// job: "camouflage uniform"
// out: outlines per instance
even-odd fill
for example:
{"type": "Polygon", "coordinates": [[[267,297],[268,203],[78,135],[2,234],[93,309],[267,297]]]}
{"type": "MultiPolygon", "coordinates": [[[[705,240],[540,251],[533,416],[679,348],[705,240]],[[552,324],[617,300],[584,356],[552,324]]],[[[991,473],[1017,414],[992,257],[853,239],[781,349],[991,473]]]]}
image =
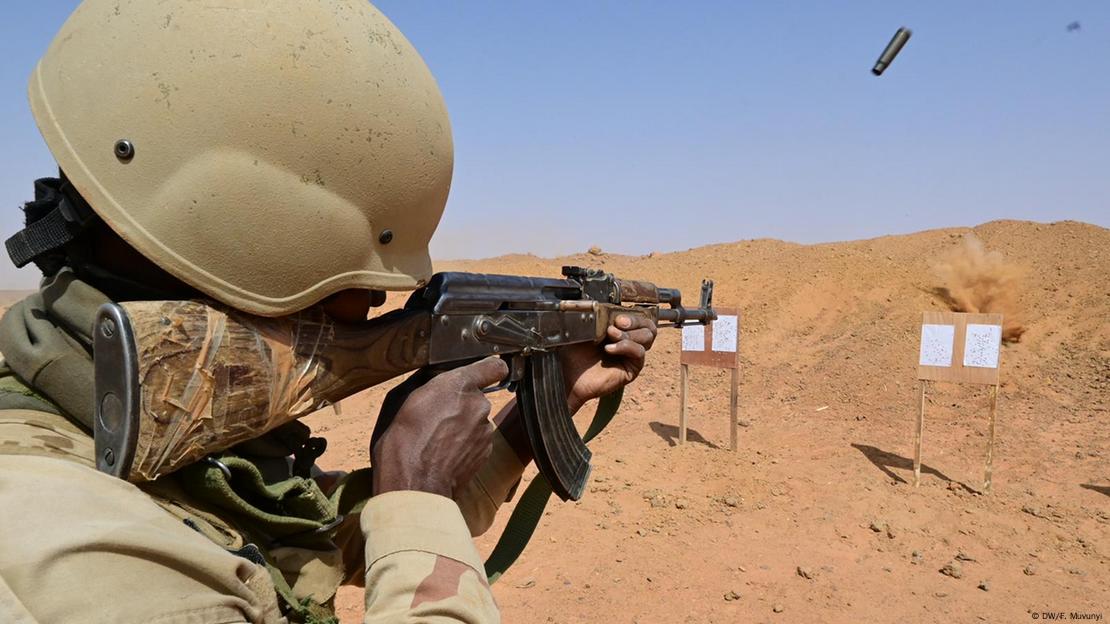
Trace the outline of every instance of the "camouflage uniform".
{"type": "Polygon", "coordinates": [[[267,547],[235,516],[194,497],[173,475],[139,487],[95,471],[92,438],[60,406],[75,400],[68,388],[82,388],[91,383],[80,371],[91,365],[79,326],[104,296],[64,273],[35,296],[8,312],[0,326],[0,343],[13,366],[0,368],[0,528],[0,614],[2,622],[222,623],[330,620],[327,607],[294,612],[279,602],[277,585],[287,584],[293,598],[318,607],[330,604],[340,583],[366,583],[366,622],[496,622],[500,619],[471,536],[487,530],[500,503],[509,497],[524,468],[504,439],[496,435],[492,457],[455,501],[422,492],[392,492],[369,499],[360,513],[346,520],[323,548],[267,547]]]}

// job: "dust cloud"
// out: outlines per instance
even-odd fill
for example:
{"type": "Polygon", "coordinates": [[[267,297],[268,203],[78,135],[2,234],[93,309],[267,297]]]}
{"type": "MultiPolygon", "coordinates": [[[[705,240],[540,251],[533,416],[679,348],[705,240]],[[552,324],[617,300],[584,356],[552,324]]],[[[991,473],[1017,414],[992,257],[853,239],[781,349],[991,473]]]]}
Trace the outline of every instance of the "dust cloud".
{"type": "Polygon", "coordinates": [[[997,251],[988,251],[976,236],[965,236],[962,243],[938,260],[933,268],[941,283],[933,290],[953,311],[972,313],[999,313],[1003,315],[1002,342],[1011,343],[1018,342],[1025,331],[1019,300],[1023,271],[1017,266],[1010,263],[997,251]]]}

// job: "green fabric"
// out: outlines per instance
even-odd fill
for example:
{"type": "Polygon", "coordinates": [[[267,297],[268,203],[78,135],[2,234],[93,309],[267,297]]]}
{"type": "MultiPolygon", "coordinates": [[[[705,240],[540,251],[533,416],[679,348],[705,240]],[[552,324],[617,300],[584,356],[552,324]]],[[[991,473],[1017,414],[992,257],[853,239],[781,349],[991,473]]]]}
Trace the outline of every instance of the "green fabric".
{"type": "MultiPolygon", "coordinates": [[[[255,462],[232,454],[224,454],[214,459],[227,467],[232,476],[230,482],[222,468],[214,463],[198,462],[179,471],[176,475],[191,494],[234,514],[243,525],[252,541],[258,544],[276,544],[307,548],[332,548],[336,528],[344,516],[359,513],[370,497],[372,484],[370,469],[357,470],[343,476],[330,497],[326,497],[314,480],[295,477],[269,483],[255,462]]],[[[264,564],[271,576],[276,591],[288,609],[287,615],[291,621],[307,624],[339,624],[333,610],[309,597],[301,599],[295,595],[283,572],[274,565],[265,549],[259,549],[264,564]]]]}
{"type": "Polygon", "coordinates": [[[346,475],[339,483],[330,497],[324,494],[314,479],[291,477],[276,481],[268,480],[253,460],[226,453],[212,458],[227,467],[231,474],[230,481],[219,464],[202,461],[183,468],[178,474],[187,492],[235,514],[256,532],[284,545],[308,547],[328,547],[334,534],[333,529],[342,516],[360,512],[370,496],[371,482],[369,469],[356,470],[346,475]]]}
{"type": "MultiPolygon", "coordinates": [[[[330,501],[340,517],[359,514],[371,496],[372,492],[371,468],[354,470],[341,478],[330,497],[330,501]]],[[[267,561],[267,567],[273,578],[276,591],[292,611],[289,619],[307,624],[339,624],[339,619],[335,617],[333,609],[321,605],[310,598],[298,599],[286,580],[283,573],[267,561]]],[[[334,535],[334,531],[329,531],[329,539],[334,535]]]]}
{"type": "Polygon", "coordinates": [[[7,364],[19,379],[41,396],[56,405],[70,418],[87,430],[92,430],[94,398],[91,335],[97,309],[109,300],[103,293],[76,279],[70,270],[62,270],[52,278],[45,280],[42,289],[12,306],[0,320],[0,349],[7,364]]]}
{"type": "MultiPolygon", "coordinates": [[[[485,563],[486,575],[490,584],[496,582],[517,559],[526,547],[537,527],[552,493],[551,484],[541,475],[537,475],[526,489],[516,506],[499,540],[485,563]]],[[[594,416],[583,438],[583,442],[588,442],[601,433],[612,420],[619,408],[623,395],[623,388],[600,400],[594,416]]]]}
{"type": "Polygon", "coordinates": [[[235,514],[255,530],[282,544],[301,546],[324,546],[330,536],[313,533],[336,521],[337,510],[314,480],[294,477],[275,482],[267,482],[258,466],[250,460],[230,454],[223,454],[214,458],[230,470],[233,478],[229,481],[221,468],[201,460],[180,470],[180,478],[187,492],[235,514]]]}
{"type": "Polygon", "coordinates": [[[373,494],[372,468],[362,468],[349,472],[340,479],[331,495],[331,499],[336,506],[339,514],[346,516],[362,514],[361,512],[373,494]]]}

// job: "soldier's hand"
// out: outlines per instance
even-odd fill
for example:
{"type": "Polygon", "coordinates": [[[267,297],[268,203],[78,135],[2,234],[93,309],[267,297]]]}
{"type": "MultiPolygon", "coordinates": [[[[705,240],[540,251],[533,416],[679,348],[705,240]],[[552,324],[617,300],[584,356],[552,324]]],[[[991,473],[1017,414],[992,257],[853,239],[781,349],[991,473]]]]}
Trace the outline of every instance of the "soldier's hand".
{"type": "Polygon", "coordinates": [[[451,497],[456,489],[467,484],[491,453],[494,426],[489,420],[490,404],[481,390],[502,380],[509,373],[506,364],[496,356],[434,376],[418,372],[388,394],[383,405],[371,444],[374,494],[403,490],[423,491],[451,497]]]}
{"type": "Polygon", "coordinates": [[[645,363],[646,353],[653,345],[657,332],[656,325],[650,320],[639,315],[617,314],[613,325],[608,328],[606,341],[599,345],[589,344],[575,345],[561,350],[561,361],[568,394],[568,405],[573,413],[589,400],[607,395],[630,383],[638,376],[645,363]]]}

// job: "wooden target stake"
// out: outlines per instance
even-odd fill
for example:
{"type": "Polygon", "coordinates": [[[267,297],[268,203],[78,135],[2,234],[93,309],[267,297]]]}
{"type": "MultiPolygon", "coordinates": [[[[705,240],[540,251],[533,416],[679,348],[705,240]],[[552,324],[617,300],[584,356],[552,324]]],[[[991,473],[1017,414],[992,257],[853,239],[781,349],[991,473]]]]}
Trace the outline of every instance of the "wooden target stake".
{"type": "Polygon", "coordinates": [[[992,488],[993,458],[993,452],[995,440],[996,422],[996,416],[997,400],[999,387],[997,384],[990,387],[990,397],[988,445],[987,450],[985,466],[984,489],[985,493],[990,493],[992,488]]]}
{"type": "Polygon", "coordinates": [[[924,420],[926,396],[926,389],[928,381],[920,380],[919,405],[919,410],[916,423],[914,467],[914,487],[920,486],[922,451],[922,444],[924,420]]]}
{"type": "Polygon", "coordinates": [[[739,368],[732,368],[731,375],[730,402],[730,450],[735,451],[738,449],[738,397],[739,373],[739,368]]]}
{"type": "Polygon", "coordinates": [[[679,444],[684,444],[687,440],[687,402],[688,386],[689,366],[686,364],[680,364],[680,415],[679,438],[679,444]]]}

